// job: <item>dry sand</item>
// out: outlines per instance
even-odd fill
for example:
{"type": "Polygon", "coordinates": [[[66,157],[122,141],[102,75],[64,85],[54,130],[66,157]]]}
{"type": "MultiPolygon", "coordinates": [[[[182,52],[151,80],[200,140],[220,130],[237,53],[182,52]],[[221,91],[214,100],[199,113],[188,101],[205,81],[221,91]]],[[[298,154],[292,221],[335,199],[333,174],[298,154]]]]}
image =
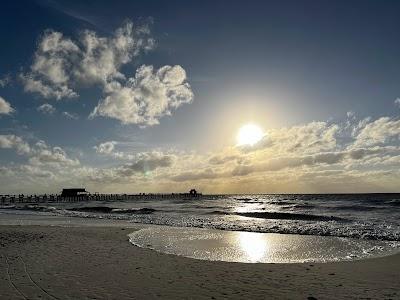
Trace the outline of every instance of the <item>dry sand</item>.
{"type": "Polygon", "coordinates": [[[205,299],[222,299],[226,298],[245,299],[400,299],[400,255],[353,262],[318,264],[250,264],[203,261],[163,254],[133,246],[128,241],[127,234],[135,230],[131,228],[98,227],[12,226],[0,226],[0,299],[205,299]]]}

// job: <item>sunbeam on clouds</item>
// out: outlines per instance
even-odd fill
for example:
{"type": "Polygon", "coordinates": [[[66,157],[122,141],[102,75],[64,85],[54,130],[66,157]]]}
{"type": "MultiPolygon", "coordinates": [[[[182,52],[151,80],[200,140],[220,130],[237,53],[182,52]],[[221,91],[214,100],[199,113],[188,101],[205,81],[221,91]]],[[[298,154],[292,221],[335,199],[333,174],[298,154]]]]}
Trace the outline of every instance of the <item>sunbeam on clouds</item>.
{"type": "Polygon", "coordinates": [[[238,146],[227,147],[217,152],[199,153],[174,149],[164,149],[142,152],[130,151],[122,147],[123,143],[116,141],[106,141],[93,146],[93,153],[109,160],[112,166],[104,167],[84,165],[76,155],[71,157],[65,150],[57,146],[50,147],[44,141],[29,142],[21,137],[13,135],[0,135],[0,148],[8,149],[27,159],[25,163],[18,165],[3,166],[4,174],[8,179],[23,176],[27,171],[34,172],[40,168],[41,176],[34,180],[40,187],[40,181],[45,177],[58,187],[67,182],[73,183],[78,174],[80,182],[96,190],[107,190],[117,186],[121,190],[157,185],[168,188],[172,191],[183,186],[207,186],[212,193],[214,186],[218,190],[223,186],[228,186],[237,192],[250,192],[246,187],[257,188],[257,182],[265,182],[271,191],[280,192],[297,191],[298,183],[302,182],[301,189],[309,192],[316,191],[314,181],[331,182],[329,190],[344,192],[354,189],[354,184],[364,187],[372,182],[388,189],[395,188],[394,182],[400,179],[400,129],[398,120],[387,118],[366,121],[354,119],[350,125],[346,122],[340,123],[313,122],[306,124],[272,129],[268,130],[268,143],[262,141],[246,148],[238,146]],[[254,184],[242,186],[241,182],[251,180],[254,184]],[[367,175],[374,173],[373,177],[367,175]]]}

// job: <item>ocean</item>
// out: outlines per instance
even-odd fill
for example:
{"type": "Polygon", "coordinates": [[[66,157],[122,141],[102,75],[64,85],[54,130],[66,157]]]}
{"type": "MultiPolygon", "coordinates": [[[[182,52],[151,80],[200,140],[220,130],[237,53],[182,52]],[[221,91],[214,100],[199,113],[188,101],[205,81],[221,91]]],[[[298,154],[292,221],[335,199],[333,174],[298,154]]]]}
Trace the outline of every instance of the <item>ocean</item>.
{"type": "Polygon", "coordinates": [[[200,259],[239,262],[289,263],[308,262],[328,262],[369,258],[394,254],[400,250],[400,194],[278,194],[250,195],[216,195],[185,199],[181,197],[113,197],[119,200],[68,202],[56,202],[27,204],[19,203],[0,206],[0,222],[6,224],[38,224],[49,225],[48,220],[64,220],[62,224],[69,226],[95,223],[100,226],[114,224],[142,224],[139,229],[129,235],[129,241],[136,246],[153,249],[160,252],[200,259]],[[30,218],[35,219],[35,223],[26,222],[30,218]]]}
{"type": "Polygon", "coordinates": [[[171,198],[163,199],[133,199],[113,201],[90,201],[67,203],[61,203],[17,204],[0,206],[0,214],[30,214],[120,220],[125,220],[133,223],[152,224],[182,227],[192,227],[238,231],[326,236],[345,237],[368,240],[400,241],[400,194],[279,194],[249,195],[216,195],[190,199],[171,198]]]}

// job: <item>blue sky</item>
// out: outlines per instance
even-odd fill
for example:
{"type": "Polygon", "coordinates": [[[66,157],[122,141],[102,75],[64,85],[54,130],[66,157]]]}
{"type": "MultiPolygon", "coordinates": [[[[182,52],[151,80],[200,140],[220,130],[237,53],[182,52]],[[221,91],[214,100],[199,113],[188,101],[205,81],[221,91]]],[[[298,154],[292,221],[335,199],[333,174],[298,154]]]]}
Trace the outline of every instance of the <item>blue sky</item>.
{"type": "Polygon", "coordinates": [[[115,192],[178,191],[194,186],[206,192],[314,192],[397,191],[399,154],[400,70],[400,25],[398,1],[202,1],[196,3],[185,1],[10,1],[1,4],[0,19],[1,54],[0,61],[0,141],[1,193],[24,192],[56,192],[63,186],[86,185],[93,191],[115,192]],[[246,123],[255,123],[265,132],[262,140],[250,147],[237,147],[236,136],[239,128],[246,123]],[[291,160],[294,164],[280,165],[291,160]]]}

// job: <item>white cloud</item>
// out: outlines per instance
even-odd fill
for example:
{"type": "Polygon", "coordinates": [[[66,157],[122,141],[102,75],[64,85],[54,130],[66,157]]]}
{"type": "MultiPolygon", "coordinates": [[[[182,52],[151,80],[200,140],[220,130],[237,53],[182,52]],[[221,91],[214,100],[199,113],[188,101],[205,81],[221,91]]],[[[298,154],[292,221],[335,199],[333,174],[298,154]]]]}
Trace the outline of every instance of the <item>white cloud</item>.
{"type": "Polygon", "coordinates": [[[244,176],[256,172],[273,172],[285,169],[294,169],[305,166],[310,167],[316,167],[328,165],[342,164],[341,169],[350,163],[378,155],[394,155],[400,153],[400,149],[396,148],[382,148],[378,147],[376,148],[358,148],[349,150],[333,152],[323,152],[311,155],[280,157],[275,157],[264,161],[258,162],[256,161],[248,165],[239,165],[232,170],[232,175],[237,176],[244,176]]]}
{"type": "Polygon", "coordinates": [[[95,149],[97,153],[104,154],[111,154],[113,151],[115,147],[116,143],[115,141],[108,141],[103,143],[102,143],[97,146],[94,146],[94,150],[95,149]]]}
{"type": "Polygon", "coordinates": [[[307,124],[289,127],[285,127],[274,129],[270,129],[261,141],[253,146],[238,147],[244,151],[255,151],[264,149],[274,153],[314,153],[322,151],[327,151],[335,149],[337,142],[337,136],[340,130],[339,124],[330,124],[326,122],[311,122],[307,124]]]}
{"type": "Polygon", "coordinates": [[[50,103],[46,103],[44,104],[43,104],[37,107],[37,111],[38,111],[45,114],[53,114],[56,110],[53,105],[49,104],[50,103]]]}
{"type": "Polygon", "coordinates": [[[62,33],[50,30],[45,32],[40,40],[29,72],[20,76],[23,82],[25,91],[41,94],[45,98],[53,98],[57,99],[78,97],[78,93],[74,90],[80,85],[90,85],[98,83],[104,84],[104,82],[117,78],[124,78],[124,76],[119,70],[121,66],[128,63],[143,50],[147,50],[153,47],[154,43],[153,39],[148,37],[149,31],[146,27],[134,27],[131,22],[127,22],[124,26],[116,30],[112,37],[98,37],[95,32],[86,30],[81,33],[78,40],[74,41],[70,38],[64,37],[62,33]]]}
{"type": "Polygon", "coordinates": [[[46,31],[41,38],[29,72],[20,75],[26,92],[40,93],[44,98],[53,98],[57,99],[77,97],[79,87],[97,85],[103,89],[103,96],[89,117],[100,116],[114,118],[125,124],[138,124],[142,126],[148,126],[158,124],[161,117],[168,115],[184,103],[190,103],[194,97],[190,86],[186,81],[186,71],[180,66],[164,66],[155,71],[152,66],[141,66],[134,77],[128,78],[121,71],[121,67],[131,62],[142,52],[154,48],[154,40],[149,36],[150,32],[147,26],[135,27],[130,21],[119,27],[111,37],[100,37],[94,31],[86,30],[82,32],[77,40],[73,40],[56,31],[46,31]]]}
{"type": "Polygon", "coordinates": [[[109,38],[102,38],[97,36],[95,32],[86,30],[83,33],[80,40],[82,44],[83,52],[82,60],[78,68],[74,70],[77,80],[90,84],[92,83],[105,82],[115,78],[126,78],[119,70],[121,66],[128,63],[143,50],[150,50],[154,45],[154,40],[146,36],[150,33],[148,27],[140,27],[134,28],[132,23],[128,22],[122,27],[116,30],[113,37],[109,38]]]}
{"type": "Polygon", "coordinates": [[[374,121],[363,123],[356,137],[356,140],[353,146],[357,147],[370,146],[378,144],[383,144],[389,142],[398,141],[400,134],[400,120],[392,119],[388,117],[382,117],[374,121]]]}
{"type": "Polygon", "coordinates": [[[24,90],[27,92],[37,93],[41,94],[45,98],[54,98],[58,100],[65,98],[73,98],[79,96],[74,91],[66,86],[58,85],[59,86],[54,85],[50,86],[38,79],[36,79],[31,75],[25,75],[21,74],[20,78],[24,81],[24,90]]]}
{"type": "Polygon", "coordinates": [[[185,103],[190,103],[193,98],[193,94],[189,85],[186,81],[186,74],[184,70],[181,66],[165,66],[156,71],[150,66],[142,66],[138,69],[134,78],[130,78],[125,86],[116,81],[113,81],[105,85],[105,91],[106,97],[102,99],[92,113],[90,117],[99,116],[103,116],[117,119],[126,124],[139,124],[145,126],[149,126],[159,124],[159,118],[165,115],[170,115],[172,110],[177,108],[185,103]]]}
{"type": "Polygon", "coordinates": [[[160,151],[156,151],[133,153],[129,152],[115,151],[115,147],[118,143],[115,141],[108,141],[93,147],[97,153],[120,160],[129,161],[129,163],[127,163],[114,169],[116,175],[120,174],[124,174],[124,176],[128,176],[127,174],[131,175],[135,173],[145,173],[156,169],[160,167],[166,167],[171,165],[175,161],[176,155],[172,153],[169,153],[160,151]]]}
{"type": "Polygon", "coordinates": [[[396,98],[398,99],[395,99],[394,104],[398,107],[400,108],[400,98],[396,98]]]}
{"type": "Polygon", "coordinates": [[[44,170],[41,166],[23,165],[16,169],[18,170],[15,170],[20,172],[18,173],[23,173],[24,176],[28,176],[30,177],[34,176],[35,178],[40,177],[38,178],[43,178],[47,180],[56,178],[55,177],[55,174],[52,172],[48,170],[44,170]]]}
{"type": "Polygon", "coordinates": [[[19,155],[30,153],[30,148],[29,144],[24,141],[23,140],[23,139],[17,136],[10,134],[12,135],[0,135],[0,148],[11,149],[16,149],[18,154],[21,154],[19,155]]]}
{"type": "Polygon", "coordinates": [[[4,166],[0,166],[0,188],[1,192],[7,191],[22,192],[43,192],[48,193],[50,191],[54,192],[75,179],[74,173],[78,171],[80,167],[80,163],[78,159],[69,157],[66,152],[60,147],[50,147],[43,140],[30,145],[20,137],[11,134],[9,135],[0,135],[0,148],[14,149],[20,155],[24,155],[20,163],[11,162],[4,166]]]}
{"type": "Polygon", "coordinates": [[[7,149],[15,149],[19,155],[24,155],[29,157],[29,161],[31,165],[42,165],[50,164],[54,166],[56,165],[63,166],[76,166],[80,164],[78,160],[69,158],[65,151],[60,147],[50,147],[43,141],[38,141],[35,145],[30,145],[20,137],[15,135],[9,134],[11,135],[0,135],[0,148],[7,149]]]}
{"type": "Polygon", "coordinates": [[[54,97],[58,100],[62,98],[70,98],[78,96],[69,86],[71,78],[70,77],[71,68],[74,68],[75,60],[79,60],[79,47],[71,39],[63,37],[62,33],[53,31],[47,31],[43,35],[36,51],[30,73],[21,75],[24,85],[24,91],[40,93],[43,97],[48,98],[54,97]]]}
{"type": "Polygon", "coordinates": [[[43,165],[51,165],[59,167],[66,166],[76,166],[81,163],[76,159],[72,159],[68,157],[66,153],[63,149],[59,147],[55,147],[51,148],[45,145],[35,150],[34,154],[29,160],[30,164],[38,166],[43,165]]]}
{"type": "Polygon", "coordinates": [[[5,99],[0,96],[0,114],[3,114],[8,115],[14,112],[15,111],[14,108],[11,107],[10,103],[8,103],[5,99]]]}

